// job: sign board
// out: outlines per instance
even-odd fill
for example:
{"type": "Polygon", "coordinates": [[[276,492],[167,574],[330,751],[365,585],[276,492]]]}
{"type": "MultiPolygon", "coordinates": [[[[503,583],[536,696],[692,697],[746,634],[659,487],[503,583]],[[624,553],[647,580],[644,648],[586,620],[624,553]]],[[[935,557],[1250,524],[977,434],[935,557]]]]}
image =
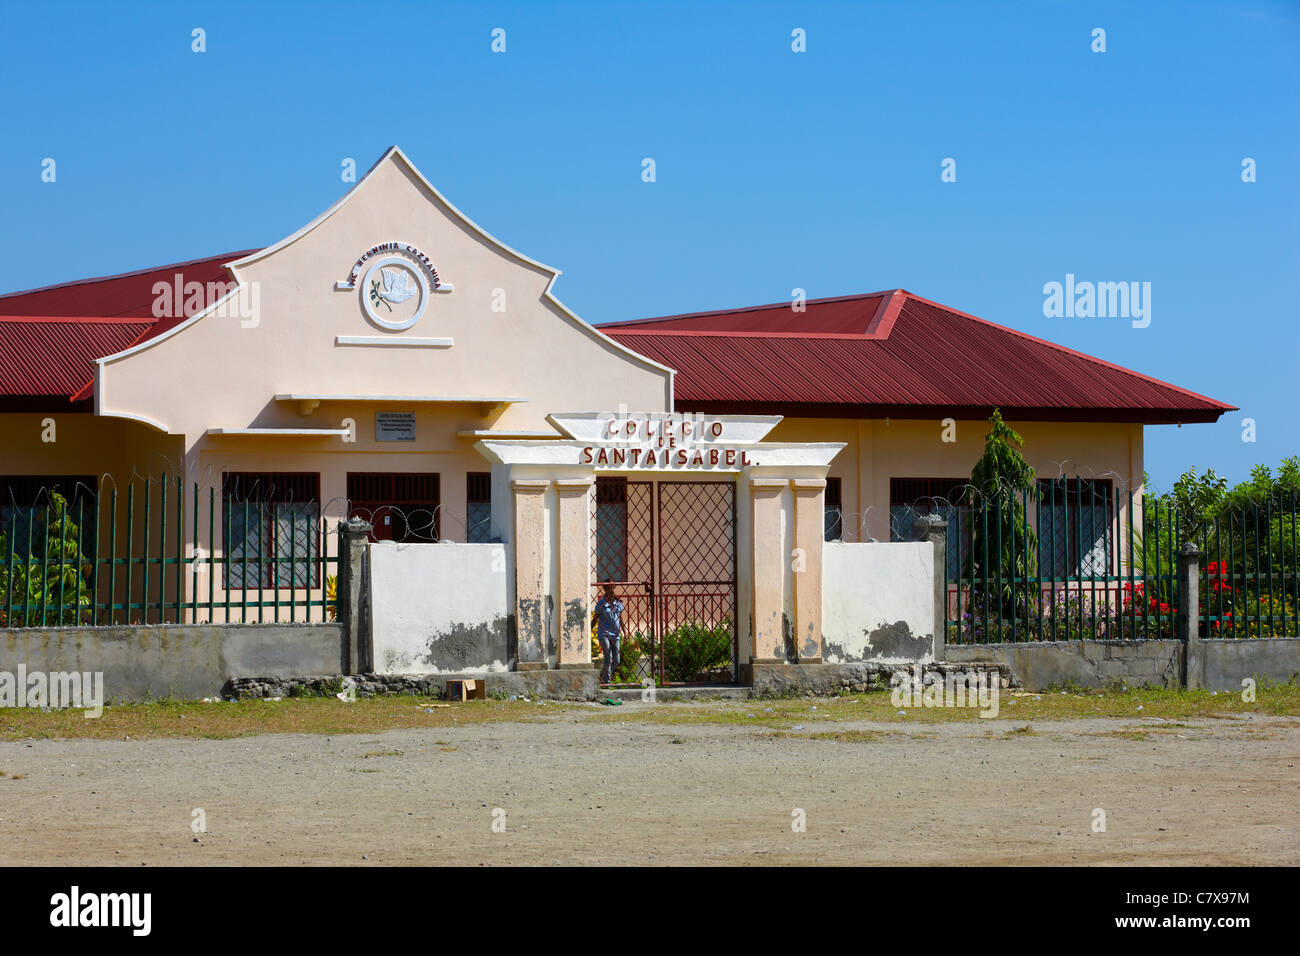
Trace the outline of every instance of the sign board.
{"type": "Polygon", "coordinates": [[[781,420],[781,416],[739,416],[657,412],[637,414],[621,410],[617,413],[598,412],[552,413],[546,419],[567,437],[560,440],[503,439],[478,441],[474,447],[494,464],[535,466],[608,472],[660,472],[664,471],[739,472],[752,468],[825,467],[845,447],[843,443],[796,443],[762,441],[781,420]]]}
{"type": "Polygon", "coordinates": [[[737,416],[684,413],[634,413],[624,410],[617,413],[555,413],[547,416],[549,421],[568,437],[590,444],[613,443],[628,445],[667,447],[670,441],[675,443],[672,447],[710,443],[743,445],[760,443],[783,417],[779,416],[737,416]]]}
{"type": "Polygon", "coordinates": [[[416,437],[415,412],[376,412],[376,441],[382,442],[389,441],[415,442],[416,437]]]}

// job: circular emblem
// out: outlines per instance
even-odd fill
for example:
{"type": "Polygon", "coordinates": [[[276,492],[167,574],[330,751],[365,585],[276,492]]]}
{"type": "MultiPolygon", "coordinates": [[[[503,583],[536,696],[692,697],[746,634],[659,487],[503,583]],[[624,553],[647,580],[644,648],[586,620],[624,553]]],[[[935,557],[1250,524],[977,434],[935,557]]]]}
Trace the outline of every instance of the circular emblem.
{"type": "Polygon", "coordinates": [[[415,262],[401,255],[392,255],[376,260],[367,270],[361,283],[361,299],[363,308],[368,318],[381,328],[393,331],[403,331],[417,323],[424,313],[430,294],[428,280],[415,262]]]}

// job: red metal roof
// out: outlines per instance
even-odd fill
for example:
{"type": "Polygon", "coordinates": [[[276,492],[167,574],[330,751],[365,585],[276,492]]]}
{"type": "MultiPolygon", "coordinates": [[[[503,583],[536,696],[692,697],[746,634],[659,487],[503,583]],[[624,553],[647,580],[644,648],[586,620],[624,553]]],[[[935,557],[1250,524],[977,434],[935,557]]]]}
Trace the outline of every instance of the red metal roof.
{"type": "MultiPolygon", "coordinates": [[[[602,325],[600,329],[630,348],[676,370],[675,403],[682,410],[762,412],[845,417],[986,416],[996,405],[1010,418],[1060,420],[1108,420],[1150,423],[1212,421],[1235,407],[932,302],[900,290],[809,301],[797,312],[790,302],[602,325]]],[[[113,276],[88,279],[0,296],[0,398],[60,397],[82,403],[92,395],[94,360],[153,337],[183,321],[195,308],[167,319],[153,317],[156,282],[204,284],[204,307],[216,298],[207,285],[231,280],[225,264],[249,254],[252,250],[113,276]]]]}
{"type": "Polygon", "coordinates": [[[94,361],[160,334],[216,300],[232,277],[224,265],[256,251],[250,250],[117,275],[79,280],[0,296],[0,398],[62,398],[81,403],[92,396],[94,361]],[[156,283],[165,282],[175,291],[179,275],[180,307],[173,316],[155,318],[156,283]],[[185,286],[196,281],[204,287],[202,305],[193,299],[186,308],[185,286]]]}
{"type": "Polygon", "coordinates": [[[599,328],[624,345],[677,371],[674,390],[678,409],[843,417],[985,417],[996,406],[1008,417],[1029,420],[1082,420],[1157,423],[1213,421],[1234,407],[1104,361],[946,307],[901,290],[854,297],[807,301],[805,312],[794,312],[789,302],[744,309],[603,325],[599,328]]]}
{"type": "Polygon", "coordinates": [[[258,250],[248,250],[110,276],[84,279],[23,291],[0,295],[0,315],[20,316],[97,317],[125,317],[154,319],[153,305],[157,297],[154,288],[159,281],[174,284],[176,275],[181,275],[183,283],[227,282],[232,278],[224,265],[258,250]]]}
{"type": "Polygon", "coordinates": [[[0,317],[0,395],[29,397],[44,396],[70,397],[93,379],[94,360],[128,347],[150,328],[152,321],[95,320],[82,317],[63,318],[49,317],[0,317]]]}

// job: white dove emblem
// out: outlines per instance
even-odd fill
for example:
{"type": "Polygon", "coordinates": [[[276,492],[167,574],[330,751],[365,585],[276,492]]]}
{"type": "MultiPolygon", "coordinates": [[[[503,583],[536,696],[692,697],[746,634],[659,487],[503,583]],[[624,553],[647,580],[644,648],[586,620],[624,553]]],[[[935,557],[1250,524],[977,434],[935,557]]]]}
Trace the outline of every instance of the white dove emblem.
{"type": "Polygon", "coordinates": [[[408,271],[397,268],[382,268],[381,273],[384,288],[380,295],[383,300],[395,303],[402,303],[415,295],[417,289],[411,275],[408,271]]]}

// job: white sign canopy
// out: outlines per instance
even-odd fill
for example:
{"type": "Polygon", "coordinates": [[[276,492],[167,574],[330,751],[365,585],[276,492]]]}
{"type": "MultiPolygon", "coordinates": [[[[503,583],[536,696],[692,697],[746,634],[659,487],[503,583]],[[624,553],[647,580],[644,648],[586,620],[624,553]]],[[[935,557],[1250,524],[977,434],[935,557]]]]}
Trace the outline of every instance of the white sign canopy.
{"type": "Polygon", "coordinates": [[[781,420],[781,416],[721,416],[674,413],[554,413],[547,420],[569,438],[558,440],[481,440],[475,446],[490,462],[507,465],[530,465],[590,468],[597,472],[654,472],[671,471],[738,472],[754,466],[827,466],[844,445],[840,443],[766,443],[761,441],[781,420]]]}

